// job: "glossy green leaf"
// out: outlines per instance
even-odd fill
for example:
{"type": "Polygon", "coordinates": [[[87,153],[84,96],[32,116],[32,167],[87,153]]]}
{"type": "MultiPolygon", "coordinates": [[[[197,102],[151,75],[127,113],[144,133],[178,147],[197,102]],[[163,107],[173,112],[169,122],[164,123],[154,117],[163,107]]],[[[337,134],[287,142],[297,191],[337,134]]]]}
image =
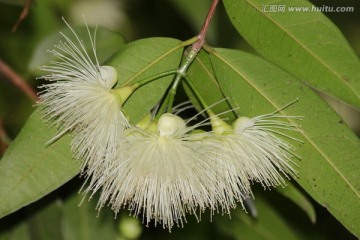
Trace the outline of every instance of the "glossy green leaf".
{"type": "MultiPolygon", "coordinates": [[[[97,56],[99,62],[101,63],[108,59],[125,44],[124,38],[118,33],[113,32],[101,27],[96,28],[90,27],[89,28],[90,33],[93,39],[94,38],[96,42],[97,56]]],[[[64,41],[63,37],[61,36],[59,32],[55,32],[43,39],[37,46],[29,62],[28,67],[29,71],[39,75],[43,73],[38,69],[41,65],[46,65],[53,59],[53,55],[46,52],[49,50],[54,49],[54,46],[59,44],[60,41],[64,41]]],[[[83,41],[87,52],[92,56],[92,48],[87,27],[83,26],[81,27],[74,27],[74,30],[79,38],[83,41]]],[[[60,31],[75,42],[77,42],[73,34],[70,29],[66,27],[60,31]]]]}
{"type": "MultiPolygon", "coordinates": [[[[198,93],[201,94],[201,98],[209,105],[207,106],[215,105],[211,108],[214,113],[221,113],[231,109],[227,101],[221,101],[225,99],[225,98],[216,79],[215,74],[212,67],[209,54],[204,51],[201,51],[187,72],[187,76],[192,83],[198,93]]],[[[187,94],[196,108],[200,110],[204,108],[199,102],[198,98],[184,80],[184,86],[187,94]]],[[[230,120],[236,118],[232,111],[227,114],[221,116],[230,120]]]]}
{"type": "Polygon", "coordinates": [[[69,146],[71,137],[65,136],[46,148],[45,143],[51,139],[56,133],[56,129],[51,129],[42,121],[38,109],[30,117],[20,133],[10,146],[0,161],[0,177],[1,181],[0,194],[0,218],[24,206],[39,199],[60,186],[75,176],[80,171],[80,165],[72,159],[69,146]]]}
{"type": "Polygon", "coordinates": [[[360,205],[360,179],[358,175],[360,167],[360,144],[359,140],[330,107],[326,104],[309,89],[299,82],[291,75],[272,64],[258,57],[235,50],[217,49],[212,52],[211,58],[217,78],[224,92],[229,98],[231,105],[237,108],[238,115],[246,115],[251,117],[272,112],[297,99],[299,100],[279,113],[294,116],[305,116],[301,122],[289,119],[292,123],[302,125],[298,134],[290,133],[305,143],[292,141],[293,145],[297,147],[296,152],[302,159],[297,162],[299,166],[298,171],[300,176],[296,180],[313,198],[326,208],[355,235],[360,236],[360,223],[359,219],[360,205]]]}
{"type": "Polygon", "coordinates": [[[284,0],[280,0],[273,2],[269,2],[261,0],[224,0],[224,4],[229,17],[237,30],[261,55],[277,64],[288,71],[301,80],[307,82],[314,87],[322,91],[324,91],[353,105],[360,109],[360,62],[356,55],[337,27],[319,11],[309,11],[301,10],[295,11],[293,7],[302,7],[310,9],[314,6],[306,0],[296,0],[290,1],[284,0]],[[282,7],[284,7],[284,12],[280,12],[282,7]]]}
{"type": "MultiPolygon", "coordinates": [[[[153,77],[168,71],[172,71],[177,69],[179,65],[184,47],[179,40],[167,38],[151,38],[140,40],[127,44],[116,53],[106,64],[115,67],[118,72],[118,80],[117,87],[129,85],[145,79],[153,77]]],[[[135,124],[145,117],[158,102],[164,94],[169,86],[175,75],[171,75],[156,80],[145,85],[136,90],[126,102],[124,106],[125,111],[129,116],[131,122],[135,124]]]]}

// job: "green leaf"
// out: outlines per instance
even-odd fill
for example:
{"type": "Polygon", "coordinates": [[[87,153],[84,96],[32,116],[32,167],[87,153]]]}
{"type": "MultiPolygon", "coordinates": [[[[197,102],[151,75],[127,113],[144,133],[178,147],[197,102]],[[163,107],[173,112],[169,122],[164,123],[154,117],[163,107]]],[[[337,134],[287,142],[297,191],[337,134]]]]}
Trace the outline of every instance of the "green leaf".
{"type": "MultiPolygon", "coordinates": [[[[216,79],[212,66],[210,59],[210,55],[206,52],[202,50],[198,55],[187,72],[187,76],[203,99],[209,106],[215,104],[211,109],[215,113],[221,113],[231,109],[227,101],[221,101],[225,99],[225,98],[216,79]]],[[[200,103],[198,99],[194,93],[184,80],[184,86],[185,90],[191,101],[198,110],[205,108],[200,103]]],[[[230,120],[236,119],[233,112],[228,113],[221,116],[230,120]]]]}
{"type": "Polygon", "coordinates": [[[224,220],[217,222],[217,224],[222,232],[232,237],[237,240],[244,240],[253,239],[260,240],[299,239],[296,233],[281,215],[274,208],[274,207],[267,202],[264,197],[265,193],[263,194],[257,194],[256,197],[255,203],[259,213],[256,219],[252,218],[249,214],[245,213],[240,207],[235,210],[232,214],[230,220],[224,220]]]}
{"type": "Polygon", "coordinates": [[[299,176],[296,180],[313,198],[326,208],[355,235],[360,236],[360,223],[359,219],[360,205],[360,180],[358,173],[360,166],[359,158],[360,154],[360,146],[359,139],[348,128],[334,111],[308,88],[300,83],[291,75],[272,64],[258,57],[235,50],[217,49],[212,52],[211,58],[217,78],[225,94],[229,99],[230,103],[236,110],[239,115],[246,115],[251,117],[272,112],[279,109],[297,98],[299,101],[279,112],[282,114],[292,116],[305,116],[301,123],[290,118],[288,121],[301,125],[300,133],[290,133],[305,143],[292,142],[297,147],[296,152],[302,158],[299,162],[299,176]]]}
{"type": "MultiPolygon", "coordinates": [[[[184,46],[182,44],[179,40],[167,38],[149,38],[136,41],[128,44],[121,48],[106,64],[115,67],[118,73],[118,82],[116,87],[119,87],[133,84],[137,82],[163,73],[169,71],[176,70],[180,62],[184,46]]],[[[126,102],[123,108],[130,118],[130,121],[135,124],[142,120],[158,102],[167,90],[174,76],[170,75],[156,80],[145,85],[136,90],[126,102]]]]}
{"type": "MultiPolygon", "coordinates": [[[[48,204],[38,212],[37,212],[27,221],[28,229],[28,233],[31,239],[42,240],[49,240],[47,239],[56,240],[62,240],[63,238],[61,230],[62,221],[62,204],[60,200],[56,200],[48,204]]],[[[31,205],[30,208],[31,210],[31,205]]]]}
{"type": "Polygon", "coordinates": [[[84,196],[77,194],[75,191],[69,198],[65,200],[63,208],[62,230],[61,230],[65,240],[88,240],[111,239],[117,239],[117,232],[115,224],[119,221],[114,220],[113,213],[108,209],[104,209],[99,213],[95,210],[96,204],[95,198],[91,201],[83,201],[80,207],[79,204],[84,196]]]}
{"type": "MultiPolygon", "coordinates": [[[[77,193],[77,191],[72,191],[74,192],[63,201],[59,199],[52,199],[51,202],[42,200],[37,203],[26,208],[22,213],[23,215],[17,214],[22,218],[5,228],[0,229],[0,240],[24,240],[28,239],[41,240],[68,240],[117,239],[118,234],[116,226],[117,220],[114,220],[113,212],[108,208],[103,210],[99,214],[95,209],[96,201],[85,201],[79,206],[83,196],[77,193]],[[29,214],[32,214],[28,217],[23,217],[29,214]]],[[[74,188],[78,189],[81,185],[73,181],[70,184],[75,185],[74,188]]]]}
{"type": "Polygon", "coordinates": [[[39,199],[60,186],[75,176],[80,171],[80,165],[72,159],[69,146],[70,142],[69,136],[65,136],[48,147],[44,146],[46,142],[56,135],[56,129],[50,129],[42,120],[37,109],[31,116],[23,128],[4,155],[0,162],[0,177],[1,181],[0,194],[0,218],[15,211],[24,206],[39,199]]]}
{"type": "Polygon", "coordinates": [[[302,7],[311,9],[313,5],[309,2],[305,0],[295,0],[291,1],[283,0],[279,0],[275,2],[268,2],[261,0],[224,0],[224,4],[230,19],[240,34],[262,55],[288,71],[298,78],[308,83],[319,90],[324,91],[353,105],[360,109],[360,62],[353,50],[335,25],[320,12],[316,11],[299,11],[295,12],[291,11],[291,7],[302,7]],[[271,7],[285,6],[285,12],[270,12],[271,7]]]}
{"type": "MultiPolygon", "coordinates": [[[[95,37],[98,61],[102,63],[109,58],[125,44],[124,38],[118,33],[113,32],[104,28],[100,27],[96,29],[92,27],[89,27],[90,34],[93,37],[96,30],[96,37],[95,37]]],[[[53,59],[53,55],[46,52],[49,50],[54,49],[54,46],[59,44],[60,41],[64,41],[63,37],[61,36],[59,32],[54,32],[45,38],[39,43],[35,49],[33,54],[29,62],[28,67],[29,71],[39,75],[42,73],[38,68],[43,65],[47,65],[53,59]]],[[[92,57],[92,48],[87,27],[82,25],[81,27],[74,27],[74,30],[79,38],[83,41],[86,50],[92,57]]],[[[76,43],[76,40],[73,34],[69,28],[65,28],[60,31],[76,43]]]]}
{"type": "Polygon", "coordinates": [[[6,218],[0,220],[0,240],[25,240],[29,239],[44,240],[52,239],[50,240],[62,240],[63,238],[61,231],[61,227],[62,209],[61,201],[57,200],[49,203],[48,199],[45,201],[40,201],[40,203],[32,205],[28,207],[15,216],[10,216],[6,218]],[[14,221],[16,219],[19,221],[14,221]]]}
{"type": "Polygon", "coordinates": [[[0,230],[0,240],[31,240],[31,239],[28,232],[28,226],[26,221],[23,221],[13,227],[7,226],[9,227],[0,230]]]}
{"type": "Polygon", "coordinates": [[[280,194],[289,199],[293,202],[305,212],[309,218],[312,223],[316,223],[316,213],[314,208],[312,204],[309,200],[293,183],[289,182],[288,181],[285,188],[276,188],[276,189],[280,194]]]}

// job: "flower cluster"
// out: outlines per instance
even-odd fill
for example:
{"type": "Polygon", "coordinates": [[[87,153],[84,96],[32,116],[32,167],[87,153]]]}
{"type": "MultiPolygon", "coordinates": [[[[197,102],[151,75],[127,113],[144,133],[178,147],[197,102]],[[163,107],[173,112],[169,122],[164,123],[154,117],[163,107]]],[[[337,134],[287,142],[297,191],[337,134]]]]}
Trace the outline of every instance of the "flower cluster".
{"type": "Polygon", "coordinates": [[[259,182],[265,187],[284,185],[283,176],[296,175],[292,162],[294,148],[284,138],[292,139],[282,131],[296,131],[296,126],[287,120],[297,118],[279,115],[275,113],[252,118],[240,117],[231,126],[207,109],[210,116],[207,120],[191,126],[189,122],[172,113],[164,113],[146,123],[135,126],[129,123],[121,106],[131,94],[128,88],[113,89],[117,81],[117,71],[112,67],[99,65],[96,56],[95,48],[91,35],[89,34],[93,49],[93,57],[88,54],[82,42],[71,28],[75,37],[74,41],[64,35],[65,42],[61,42],[55,50],[49,51],[57,58],[48,66],[41,67],[50,74],[41,77],[51,83],[43,85],[40,100],[44,118],[58,129],[58,133],[50,142],[54,141],[67,132],[72,134],[71,148],[75,159],[83,162],[82,170],[86,177],[87,184],[83,191],[91,196],[100,191],[100,197],[97,209],[110,204],[116,215],[123,208],[129,209],[134,216],[142,215],[147,225],[151,220],[169,230],[175,225],[182,226],[186,219],[186,214],[193,214],[199,219],[202,212],[208,208],[212,213],[220,209],[226,214],[238,203],[242,204],[244,199],[252,195],[251,186],[253,182],[259,182]],[[205,124],[211,124],[212,130],[207,132],[199,128],[205,124]]]}

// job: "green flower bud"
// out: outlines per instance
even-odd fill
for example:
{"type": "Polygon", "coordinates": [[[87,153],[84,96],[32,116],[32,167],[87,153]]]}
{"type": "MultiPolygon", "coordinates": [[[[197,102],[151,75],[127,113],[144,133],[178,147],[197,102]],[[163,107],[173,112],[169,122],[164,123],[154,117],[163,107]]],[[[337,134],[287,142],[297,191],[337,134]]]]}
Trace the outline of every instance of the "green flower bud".
{"type": "Polygon", "coordinates": [[[210,121],[212,128],[213,132],[217,134],[225,134],[233,132],[233,128],[228,124],[212,112],[210,111],[208,111],[208,113],[210,117],[210,121]]]}

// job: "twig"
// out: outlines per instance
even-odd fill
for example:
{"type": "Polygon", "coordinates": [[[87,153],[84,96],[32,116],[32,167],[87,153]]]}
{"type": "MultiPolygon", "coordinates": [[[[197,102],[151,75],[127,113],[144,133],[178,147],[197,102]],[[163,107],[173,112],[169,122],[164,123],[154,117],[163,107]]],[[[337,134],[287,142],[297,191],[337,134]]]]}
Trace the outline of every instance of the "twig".
{"type": "Polygon", "coordinates": [[[0,156],[3,155],[3,154],[7,148],[11,141],[7,134],[6,133],[6,132],[3,125],[1,118],[0,121],[0,156]]]}
{"type": "Polygon", "coordinates": [[[217,0],[213,0],[212,4],[208,12],[207,16],[203,25],[198,36],[198,41],[193,44],[192,46],[192,50],[196,51],[194,52],[199,52],[203,45],[204,45],[205,41],[206,34],[208,30],[209,25],[211,21],[219,1],[217,0]]]}
{"type": "Polygon", "coordinates": [[[26,17],[28,14],[32,1],[33,0],[26,0],[26,2],[20,15],[13,27],[12,30],[13,33],[16,32],[16,31],[20,24],[26,17]]]}
{"type": "Polygon", "coordinates": [[[0,58],[0,73],[2,73],[16,86],[22,91],[30,98],[35,101],[39,100],[38,99],[36,92],[28,85],[24,79],[20,76],[9,66],[2,60],[0,58]]]}
{"type": "Polygon", "coordinates": [[[205,42],[206,33],[207,33],[209,25],[213,16],[217,5],[220,0],[213,0],[213,1],[203,25],[197,37],[197,41],[195,42],[184,51],[182,61],[177,71],[176,77],[174,79],[170,91],[165,100],[162,104],[155,118],[157,119],[159,117],[163,114],[166,108],[168,112],[171,112],[173,103],[177,88],[182,78],[186,76],[186,72],[192,63],[195,59],[198,53],[201,49],[205,42]]]}

